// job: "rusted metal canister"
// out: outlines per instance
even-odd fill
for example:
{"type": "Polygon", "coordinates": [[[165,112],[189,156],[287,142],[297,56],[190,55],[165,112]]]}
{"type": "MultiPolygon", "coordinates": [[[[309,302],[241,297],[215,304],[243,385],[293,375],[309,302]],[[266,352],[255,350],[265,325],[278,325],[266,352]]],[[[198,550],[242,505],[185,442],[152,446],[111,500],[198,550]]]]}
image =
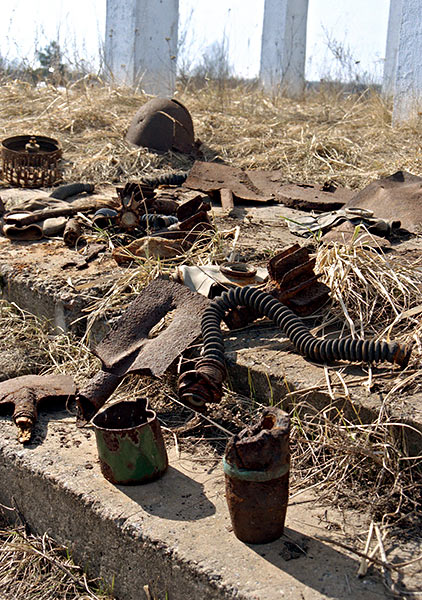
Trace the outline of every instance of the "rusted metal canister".
{"type": "Polygon", "coordinates": [[[289,447],[289,437],[290,419],[286,413],[276,408],[269,408],[264,410],[257,422],[241,431],[228,442],[223,460],[226,486],[226,496],[234,533],[241,541],[253,544],[268,543],[278,538],[283,534],[284,524],[288,500],[290,456],[289,447]]]}
{"type": "Polygon", "coordinates": [[[94,427],[102,474],[110,483],[125,485],[133,485],[145,483],[161,477],[169,464],[160,426],[155,413],[150,409],[145,398],[136,401],[124,401],[113,404],[96,415],[92,421],[94,427]]]}

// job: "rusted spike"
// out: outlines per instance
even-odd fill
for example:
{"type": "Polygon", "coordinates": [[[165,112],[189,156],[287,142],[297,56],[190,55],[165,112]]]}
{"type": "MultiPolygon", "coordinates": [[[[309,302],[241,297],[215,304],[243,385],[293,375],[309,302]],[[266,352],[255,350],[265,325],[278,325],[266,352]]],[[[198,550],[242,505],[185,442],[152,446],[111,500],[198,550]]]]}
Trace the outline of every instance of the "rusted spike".
{"type": "Polygon", "coordinates": [[[221,204],[224,211],[229,211],[233,209],[234,207],[234,203],[233,194],[231,190],[226,188],[221,188],[220,191],[221,204]]]}

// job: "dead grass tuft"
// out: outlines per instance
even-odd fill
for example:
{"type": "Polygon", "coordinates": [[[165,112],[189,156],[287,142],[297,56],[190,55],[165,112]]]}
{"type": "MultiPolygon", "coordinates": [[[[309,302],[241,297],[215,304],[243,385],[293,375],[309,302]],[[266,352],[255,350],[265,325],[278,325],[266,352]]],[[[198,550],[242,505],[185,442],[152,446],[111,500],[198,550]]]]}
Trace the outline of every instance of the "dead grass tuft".
{"type": "MultiPolygon", "coordinates": [[[[286,182],[325,182],[328,178],[353,188],[361,188],[375,178],[403,169],[422,175],[420,128],[416,126],[404,126],[397,131],[391,128],[391,108],[374,91],[347,95],[333,88],[323,88],[318,92],[309,92],[302,102],[279,97],[270,98],[257,89],[243,85],[225,88],[223,94],[218,85],[209,84],[201,89],[180,88],[175,96],[186,105],[193,117],[196,135],[204,142],[203,150],[207,160],[218,158],[234,165],[247,168],[283,169],[286,182]]],[[[185,170],[192,165],[193,159],[171,151],[161,155],[134,148],[123,139],[134,113],[150,98],[146,95],[123,88],[109,87],[97,78],[88,77],[65,88],[45,87],[39,89],[21,81],[9,81],[0,86],[1,137],[33,132],[58,138],[62,144],[67,165],[65,177],[69,181],[88,180],[98,185],[124,182],[160,172],[166,169],[185,170]]]]}
{"type": "Polygon", "coordinates": [[[88,580],[80,567],[74,564],[65,548],[57,544],[46,534],[41,537],[36,537],[27,533],[24,527],[3,528],[0,522],[0,588],[7,597],[16,600],[40,600],[58,598],[65,600],[112,600],[113,595],[104,582],[97,580],[88,580]]]}

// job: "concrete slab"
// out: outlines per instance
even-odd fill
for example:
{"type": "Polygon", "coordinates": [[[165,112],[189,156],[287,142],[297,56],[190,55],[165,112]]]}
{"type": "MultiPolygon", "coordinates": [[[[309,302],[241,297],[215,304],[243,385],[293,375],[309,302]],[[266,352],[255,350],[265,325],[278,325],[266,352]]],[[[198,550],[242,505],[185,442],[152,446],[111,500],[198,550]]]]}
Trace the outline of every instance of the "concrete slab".
{"type": "Polygon", "coordinates": [[[114,580],[114,590],[117,597],[126,600],[140,600],[143,596],[143,586],[148,585],[155,598],[177,600],[192,598],[204,600],[233,598],[246,599],[285,600],[332,598],[357,598],[375,600],[385,596],[380,578],[373,574],[362,580],[356,578],[358,560],[328,541],[316,539],[320,537],[353,545],[360,534],[364,540],[366,524],[359,515],[331,510],[328,517],[326,508],[308,492],[296,496],[290,501],[284,537],[270,544],[252,546],[241,543],[233,534],[224,495],[224,484],[221,460],[213,456],[194,456],[183,453],[179,456],[174,447],[169,452],[170,468],[161,480],[142,486],[113,486],[102,477],[97,457],[94,433],[89,429],[78,430],[65,411],[40,415],[33,444],[24,448],[17,442],[13,424],[9,418],[0,418],[0,503],[17,508],[33,531],[40,533],[48,532],[57,540],[70,548],[78,562],[110,583],[114,580]]]}
{"type": "MultiPolygon", "coordinates": [[[[97,460],[94,435],[90,429],[77,430],[73,419],[64,412],[41,414],[34,443],[24,448],[18,444],[11,418],[0,418],[0,503],[17,507],[32,528],[39,533],[46,531],[73,550],[76,558],[92,572],[114,581],[117,596],[126,600],[142,598],[142,586],[148,584],[157,598],[212,598],[278,599],[361,598],[370,600],[384,596],[384,589],[377,576],[356,580],[357,560],[334,544],[337,539],[355,547],[357,536],[364,543],[366,523],[362,517],[348,511],[337,512],[321,504],[308,491],[293,497],[289,505],[286,536],[267,546],[250,546],[240,543],[231,532],[220,460],[214,455],[177,454],[175,447],[170,450],[170,469],[163,479],[147,486],[125,487],[113,486],[102,478],[97,460]],[[321,535],[331,541],[314,539],[321,535]]],[[[58,241],[13,244],[3,238],[0,242],[0,268],[1,296],[38,315],[47,317],[58,327],[83,333],[86,306],[109,290],[118,276],[126,272],[107,257],[93,261],[83,272],[74,267],[60,267],[74,253],[58,241]]],[[[270,325],[226,334],[226,354],[229,366],[229,384],[238,391],[261,400],[283,401],[287,408],[304,395],[318,409],[333,402],[326,388],[324,370],[291,352],[289,342],[280,338],[280,331],[270,325]]],[[[235,207],[235,214],[221,222],[226,228],[241,223],[242,235],[237,249],[243,257],[262,265],[271,251],[297,241],[282,223],[288,209],[279,207],[247,207],[235,207]]],[[[343,375],[349,383],[351,398],[340,399],[345,409],[369,421],[379,409],[380,396],[364,391],[365,373],[358,367],[349,366],[343,375]]],[[[414,398],[391,400],[390,415],[411,425],[408,441],[412,452],[421,455],[422,412],[414,398]]],[[[400,560],[405,560],[416,548],[402,543],[400,560]]],[[[382,378],[391,377],[391,368],[380,367],[377,371],[382,378]]],[[[109,325],[104,319],[95,334],[100,338],[109,325]]],[[[409,245],[408,252],[420,252],[418,245],[409,245]]],[[[334,369],[329,374],[335,380],[334,369]]]]}

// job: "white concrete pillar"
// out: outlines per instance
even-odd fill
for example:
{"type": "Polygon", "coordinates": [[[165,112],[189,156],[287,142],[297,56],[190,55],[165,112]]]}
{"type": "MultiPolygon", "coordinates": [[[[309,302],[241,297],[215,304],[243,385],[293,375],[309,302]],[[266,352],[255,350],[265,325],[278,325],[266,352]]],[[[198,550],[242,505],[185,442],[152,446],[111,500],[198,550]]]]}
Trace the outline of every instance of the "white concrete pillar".
{"type": "Polygon", "coordinates": [[[385,97],[392,97],[394,94],[394,89],[396,74],[397,58],[400,34],[401,15],[402,5],[402,0],[390,0],[390,4],[388,25],[385,58],[383,74],[382,92],[385,97]]]}
{"type": "Polygon", "coordinates": [[[397,55],[396,75],[394,86],[393,125],[397,125],[417,118],[418,112],[422,110],[422,4],[421,0],[402,0],[399,40],[397,55]]]}
{"type": "Polygon", "coordinates": [[[137,86],[149,94],[161,96],[171,96],[174,91],[176,70],[179,5],[179,0],[107,0],[105,51],[105,66],[108,73],[115,82],[120,85],[137,86]]]}
{"type": "Polygon", "coordinates": [[[281,93],[291,97],[298,97],[302,95],[305,81],[304,77],[306,48],[306,35],[308,0],[265,0],[261,49],[260,80],[265,90],[272,93],[281,93]]]}

